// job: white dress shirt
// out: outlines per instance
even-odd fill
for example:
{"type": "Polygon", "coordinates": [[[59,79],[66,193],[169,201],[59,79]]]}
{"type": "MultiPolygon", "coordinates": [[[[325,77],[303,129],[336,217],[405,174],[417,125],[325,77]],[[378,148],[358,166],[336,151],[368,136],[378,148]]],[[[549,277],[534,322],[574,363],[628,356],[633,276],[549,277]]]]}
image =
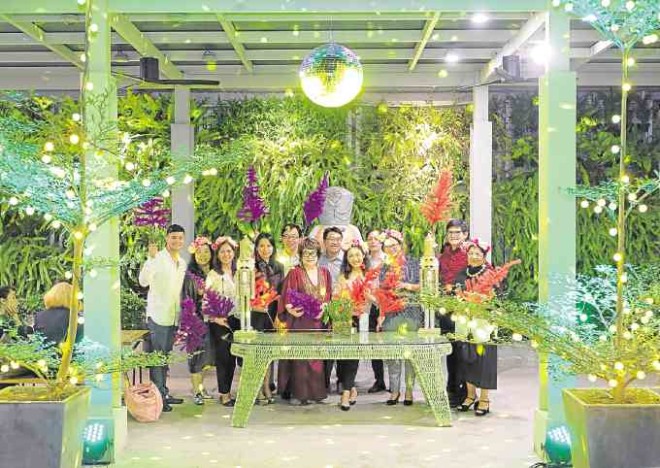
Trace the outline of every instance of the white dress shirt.
{"type": "Polygon", "coordinates": [[[181,291],[187,266],[185,262],[180,256],[177,262],[172,257],[168,251],[163,249],[153,258],[149,258],[142,267],[139,276],[139,282],[141,286],[149,288],[147,300],[146,316],[151,319],[157,324],[163,326],[170,326],[178,324],[180,309],[181,291]]]}
{"type": "Polygon", "coordinates": [[[236,296],[236,286],[233,277],[225,273],[221,274],[214,270],[211,270],[208,274],[206,280],[206,287],[211,289],[223,296],[230,298],[234,303],[234,308],[230,311],[229,315],[238,316],[236,305],[237,301],[236,296]]]}

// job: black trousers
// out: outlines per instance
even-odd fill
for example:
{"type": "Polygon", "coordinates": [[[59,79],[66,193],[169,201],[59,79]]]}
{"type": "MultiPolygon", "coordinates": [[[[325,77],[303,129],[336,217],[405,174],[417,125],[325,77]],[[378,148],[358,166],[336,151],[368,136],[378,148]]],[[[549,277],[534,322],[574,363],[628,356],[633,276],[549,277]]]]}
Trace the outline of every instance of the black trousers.
{"type": "MultiPolygon", "coordinates": [[[[371,364],[376,384],[385,387],[384,376],[384,365],[383,360],[372,360],[371,364]]],[[[369,329],[371,332],[375,332],[377,327],[377,322],[379,314],[379,310],[376,305],[372,305],[370,310],[369,321],[369,329]]]]}
{"type": "MultiPolygon", "coordinates": [[[[447,370],[448,374],[447,379],[447,393],[462,401],[467,393],[465,382],[460,379],[459,372],[460,361],[459,358],[459,349],[460,344],[456,342],[452,342],[452,353],[447,356],[447,370]]],[[[447,314],[442,315],[438,314],[437,317],[442,333],[455,333],[455,324],[447,314]]]]}
{"type": "Polygon", "coordinates": [[[359,360],[337,360],[337,372],[339,381],[341,384],[343,391],[350,391],[355,385],[355,381],[358,370],[359,364],[359,360]]]}
{"type": "Polygon", "coordinates": [[[235,317],[231,316],[228,318],[229,328],[210,322],[209,325],[215,348],[215,361],[218,392],[222,394],[226,394],[230,393],[231,388],[236,366],[237,360],[235,356],[231,354],[230,349],[233,336],[233,330],[238,330],[240,327],[240,321],[235,317]]]}

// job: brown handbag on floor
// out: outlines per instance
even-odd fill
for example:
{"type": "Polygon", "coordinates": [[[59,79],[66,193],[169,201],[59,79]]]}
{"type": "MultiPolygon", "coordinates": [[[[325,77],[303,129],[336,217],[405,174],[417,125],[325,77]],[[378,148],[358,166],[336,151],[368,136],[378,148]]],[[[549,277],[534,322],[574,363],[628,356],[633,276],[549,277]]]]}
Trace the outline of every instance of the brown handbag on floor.
{"type": "Polygon", "coordinates": [[[139,422],[153,422],[158,420],[162,412],[163,402],[160,392],[153,382],[142,383],[131,385],[126,377],[125,382],[125,400],[127,409],[133,418],[139,422]]]}

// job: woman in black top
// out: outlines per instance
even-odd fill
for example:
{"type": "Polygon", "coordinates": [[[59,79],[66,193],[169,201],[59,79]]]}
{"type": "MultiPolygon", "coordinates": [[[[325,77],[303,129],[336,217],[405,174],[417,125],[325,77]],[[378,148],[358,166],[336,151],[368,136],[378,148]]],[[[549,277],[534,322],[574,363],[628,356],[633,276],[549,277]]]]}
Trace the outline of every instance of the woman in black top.
{"type": "MultiPolygon", "coordinates": [[[[284,277],[284,266],[279,261],[275,260],[276,256],[276,247],[274,239],[272,235],[268,233],[260,233],[255,240],[255,265],[257,280],[263,279],[267,283],[268,287],[273,289],[278,295],[281,291],[281,288],[284,277]]],[[[252,327],[259,331],[268,331],[274,329],[274,320],[277,313],[278,301],[274,300],[266,307],[259,305],[254,305],[252,309],[251,318],[252,327]]],[[[272,391],[275,387],[273,379],[273,365],[271,365],[267,371],[262,389],[263,399],[266,403],[273,403],[272,391]]]]}

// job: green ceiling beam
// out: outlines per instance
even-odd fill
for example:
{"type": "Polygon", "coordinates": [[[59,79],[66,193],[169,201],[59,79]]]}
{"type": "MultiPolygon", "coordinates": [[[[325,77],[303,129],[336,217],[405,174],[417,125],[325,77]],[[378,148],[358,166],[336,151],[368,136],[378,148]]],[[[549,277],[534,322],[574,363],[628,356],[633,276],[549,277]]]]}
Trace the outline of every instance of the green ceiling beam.
{"type": "Polygon", "coordinates": [[[253,64],[247,57],[245,48],[238,38],[238,34],[231,21],[227,20],[222,14],[217,14],[217,19],[221,25],[226,35],[228,40],[234,49],[236,54],[247,70],[252,71],[253,69],[253,64]]]}
{"type": "Polygon", "coordinates": [[[145,57],[152,57],[158,59],[161,72],[169,79],[184,79],[183,74],[144,34],[124,15],[115,15],[112,19],[112,28],[141,55],[145,57]]]}
{"type": "MultiPolygon", "coordinates": [[[[242,14],[249,13],[261,14],[266,13],[280,14],[301,13],[333,13],[337,12],[356,13],[375,12],[388,13],[424,11],[457,12],[519,12],[547,10],[549,1],[545,0],[381,0],[377,2],[370,0],[353,0],[349,2],[329,2],[325,0],[292,0],[286,3],[269,0],[253,0],[249,1],[239,0],[190,0],[184,1],[176,0],[141,1],[131,0],[108,0],[108,11],[119,13],[219,13],[225,14],[238,13],[242,14]]],[[[80,12],[79,5],[72,0],[3,0],[0,5],[0,13],[11,14],[67,14],[80,12]]]]}
{"type": "Polygon", "coordinates": [[[435,12],[431,18],[426,21],[424,28],[422,32],[422,37],[419,43],[416,45],[413,56],[408,65],[409,71],[413,71],[418,61],[422,55],[427,44],[439,20],[440,16],[440,12],[435,12]]]}
{"type": "Polygon", "coordinates": [[[81,69],[85,68],[81,59],[81,54],[73,51],[64,45],[58,44],[49,44],[45,39],[45,33],[42,29],[31,22],[27,21],[18,21],[8,15],[0,14],[0,20],[5,21],[31,38],[37,43],[46,47],[59,56],[81,69]]]}
{"type": "Polygon", "coordinates": [[[501,50],[484,68],[481,73],[481,82],[488,82],[494,74],[495,69],[502,66],[504,57],[515,54],[519,49],[545,25],[547,15],[543,13],[537,13],[524,24],[517,35],[513,37],[503,46],[501,50]]]}

